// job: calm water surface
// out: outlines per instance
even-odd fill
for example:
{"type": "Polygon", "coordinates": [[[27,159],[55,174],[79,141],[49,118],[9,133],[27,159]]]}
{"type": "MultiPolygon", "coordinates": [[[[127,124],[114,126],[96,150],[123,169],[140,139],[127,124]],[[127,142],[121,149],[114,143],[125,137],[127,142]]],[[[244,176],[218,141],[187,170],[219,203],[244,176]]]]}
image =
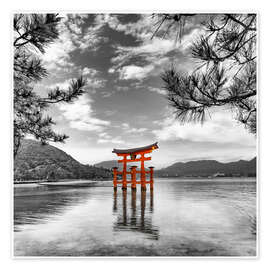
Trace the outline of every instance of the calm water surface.
{"type": "Polygon", "coordinates": [[[220,179],[216,180],[188,179],[156,179],[153,194],[148,190],[142,193],[139,189],[134,193],[129,189],[125,193],[118,187],[118,192],[114,193],[110,183],[106,186],[81,188],[47,187],[43,186],[15,187],[14,212],[14,256],[256,256],[256,184],[255,179],[220,179]]]}

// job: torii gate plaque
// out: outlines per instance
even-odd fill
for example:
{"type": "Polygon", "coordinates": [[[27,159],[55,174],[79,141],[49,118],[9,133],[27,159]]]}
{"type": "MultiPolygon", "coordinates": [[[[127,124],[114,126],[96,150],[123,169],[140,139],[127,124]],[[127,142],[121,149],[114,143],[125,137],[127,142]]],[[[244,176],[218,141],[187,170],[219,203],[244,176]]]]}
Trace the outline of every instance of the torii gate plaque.
{"type": "Polygon", "coordinates": [[[153,171],[154,167],[149,167],[149,170],[145,170],[144,162],[151,160],[151,157],[145,157],[145,154],[151,153],[153,150],[158,149],[157,141],[156,143],[143,147],[136,148],[130,149],[113,149],[112,153],[116,153],[118,157],[123,157],[123,159],[118,161],[118,163],[123,163],[123,170],[118,172],[118,167],[114,167],[113,170],[114,176],[113,180],[114,190],[117,190],[117,184],[122,184],[122,189],[127,189],[127,184],[131,182],[131,188],[136,191],[136,184],[141,184],[141,190],[146,190],[146,184],[150,183],[150,189],[153,190],[153,171]],[[131,171],[127,171],[127,162],[141,162],[141,170],[136,170],[137,166],[132,166],[130,170],[131,171]],[[141,176],[139,181],[136,180],[136,173],[140,173],[141,176]],[[146,174],[150,173],[150,179],[148,182],[146,179],[146,174]],[[122,175],[122,180],[119,181],[117,178],[117,175],[122,175]],[[127,180],[127,175],[131,175],[131,180],[127,180]]]}

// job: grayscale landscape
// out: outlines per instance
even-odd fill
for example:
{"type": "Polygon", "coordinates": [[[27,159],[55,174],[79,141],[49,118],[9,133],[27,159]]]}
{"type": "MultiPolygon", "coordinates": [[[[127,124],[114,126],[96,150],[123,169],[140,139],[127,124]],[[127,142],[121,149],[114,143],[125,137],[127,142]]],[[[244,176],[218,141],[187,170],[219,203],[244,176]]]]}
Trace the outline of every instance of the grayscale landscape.
{"type": "Polygon", "coordinates": [[[13,14],[13,99],[14,151],[13,192],[13,253],[15,257],[172,257],[239,257],[248,258],[257,256],[257,130],[257,21],[257,15],[252,13],[225,14],[221,13],[131,13],[85,13],[77,14],[59,13],[13,14]]]}

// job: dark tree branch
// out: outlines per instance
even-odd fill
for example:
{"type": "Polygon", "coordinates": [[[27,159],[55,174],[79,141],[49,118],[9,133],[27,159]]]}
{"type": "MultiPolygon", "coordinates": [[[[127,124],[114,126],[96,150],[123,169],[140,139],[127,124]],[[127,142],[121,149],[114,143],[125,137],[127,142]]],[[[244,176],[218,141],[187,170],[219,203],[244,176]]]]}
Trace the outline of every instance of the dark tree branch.
{"type": "MultiPolygon", "coordinates": [[[[252,133],[256,132],[256,98],[257,93],[256,86],[256,14],[219,14],[211,17],[208,22],[203,23],[208,33],[203,35],[191,45],[191,56],[199,60],[203,63],[188,75],[177,73],[174,68],[168,69],[163,73],[161,77],[164,83],[164,87],[167,91],[167,97],[171,106],[175,109],[175,113],[180,122],[199,121],[203,122],[207,111],[212,107],[220,106],[225,108],[229,107],[238,114],[237,120],[245,125],[252,133]]],[[[168,20],[167,14],[163,14],[162,26],[166,28],[167,22],[171,22],[172,17],[175,23],[174,28],[176,37],[182,32],[181,25],[179,25],[179,20],[191,19],[182,14],[172,14],[168,20]]],[[[158,35],[158,32],[163,31],[160,24],[153,35],[158,35]]]]}

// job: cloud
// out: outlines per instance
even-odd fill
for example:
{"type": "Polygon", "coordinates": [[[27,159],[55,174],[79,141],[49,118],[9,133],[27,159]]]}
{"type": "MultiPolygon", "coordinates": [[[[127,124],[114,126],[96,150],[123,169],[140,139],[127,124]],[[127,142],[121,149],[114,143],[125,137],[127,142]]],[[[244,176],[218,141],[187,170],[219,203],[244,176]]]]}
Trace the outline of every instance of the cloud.
{"type": "Polygon", "coordinates": [[[46,49],[46,54],[42,55],[42,59],[47,69],[52,70],[58,70],[60,69],[73,67],[74,65],[70,60],[70,53],[76,49],[76,47],[71,37],[71,35],[68,29],[66,29],[65,25],[61,23],[59,26],[59,38],[46,49]]]}
{"type": "Polygon", "coordinates": [[[105,132],[99,134],[99,139],[97,141],[98,144],[110,143],[117,144],[124,144],[125,142],[126,141],[122,140],[120,136],[114,137],[113,137],[107,133],[105,132]]]}
{"type": "Polygon", "coordinates": [[[195,142],[203,142],[226,143],[236,143],[241,145],[254,146],[255,144],[255,137],[242,127],[244,126],[236,123],[232,116],[230,112],[226,111],[221,111],[213,113],[211,119],[207,120],[202,126],[200,123],[188,123],[181,125],[173,116],[169,116],[164,119],[160,124],[161,128],[152,131],[158,140],[165,141],[175,140],[180,139],[187,140],[195,142]]]}
{"type": "Polygon", "coordinates": [[[67,90],[70,84],[70,81],[73,79],[67,79],[67,80],[60,82],[49,85],[47,88],[52,89],[56,88],[57,87],[58,87],[63,90],[67,90]]]}
{"type": "Polygon", "coordinates": [[[137,80],[142,81],[142,80],[151,76],[156,77],[158,73],[159,74],[167,67],[169,67],[170,63],[170,59],[166,57],[164,57],[159,59],[151,61],[152,62],[146,65],[140,66],[132,64],[130,65],[124,66],[116,70],[119,74],[119,79],[122,80],[137,80]]]}
{"type": "Polygon", "coordinates": [[[100,132],[110,125],[109,121],[102,120],[97,118],[93,116],[94,113],[91,104],[93,102],[88,96],[84,95],[80,97],[74,103],[70,104],[59,104],[58,107],[60,111],[62,111],[63,115],[69,122],[70,127],[78,130],[87,131],[96,131],[100,132]]]}
{"type": "Polygon", "coordinates": [[[152,76],[156,76],[172,65],[173,63],[179,68],[184,71],[188,71],[194,66],[191,60],[182,54],[181,48],[176,46],[174,42],[170,40],[165,40],[157,38],[151,40],[145,40],[142,45],[131,47],[126,47],[118,46],[116,49],[116,55],[118,56],[112,58],[111,61],[114,64],[108,70],[109,73],[119,73],[119,80],[127,80],[131,79],[136,80],[141,80],[147,77],[152,76]]]}
{"type": "Polygon", "coordinates": [[[140,56],[142,57],[146,57],[146,59],[152,60],[154,56],[155,57],[162,56],[172,51],[176,51],[178,50],[178,46],[176,45],[174,41],[165,39],[158,38],[154,38],[152,39],[144,39],[140,45],[127,47],[121,46],[120,45],[116,46],[115,47],[115,51],[116,49],[117,56],[116,56],[112,58],[112,62],[116,64],[123,64],[133,58],[140,56]]]}
{"type": "Polygon", "coordinates": [[[86,88],[101,88],[105,86],[106,82],[106,80],[101,78],[96,78],[88,76],[86,77],[87,81],[87,85],[86,88]]]}
{"type": "Polygon", "coordinates": [[[146,77],[149,72],[153,70],[154,66],[153,65],[149,65],[144,67],[134,66],[136,65],[132,65],[128,66],[125,66],[119,70],[120,78],[122,80],[137,79],[141,79],[146,77]]]}
{"type": "Polygon", "coordinates": [[[112,89],[105,89],[108,91],[105,91],[101,92],[102,97],[105,98],[111,97],[111,96],[117,92],[126,92],[131,88],[127,86],[119,86],[115,85],[115,89],[114,90],[112,89]]]}
{"type": "Polygon", "coordinates": [[[121,91],[125,92],[129,90],[131,88],[127,86],[116,86],[116,90],[121,92],[121,91]]]}
{"type": "Polygon", "coordinates": [[[167,91],[166,90],[154,87],[148,87],[148,89],[149,91],[157,93],[161,95],[167,95],[167,91]]]}
{"type": "Polygon", "coordinates": [[[97,19],[101,22],[106,23],[112,29],[116,31],[122,32],[126,35],[130,35],[134,37],[139,40],[139,39],[146,38],[146,37],[151,38],[152,34],[152,30],[149,27],[153,22],[151,15],[145,14],[137,14],[138,18],[136,21],[132,22],[122,23],[119,19],[119,15],[105,14],[101,14],[97,19]]]}
{"type": "Polygon", "coordinates": [[[102,93],[101,91],[101,94],[103,98],[107,98],[112,96],[113,92],[107,92],[103,91],[102,93]]]}
{"type": "Polygon", "coordinates": [[[181,71],[189,73],[193,69],[196,63],[188,56],[190,47],[195,38],[204,32],[200,24],[188,22],[185,26],[184,32],[180,42],[176,42],[175,36],[177,32],[176,29],[170,31],[166,37],[154,36],[153,38],[154,24],[155,20],[152,19],[150,15],[142,15],[139,20],[133,23],[124,24],[120,22],[117,16],[112,16],[107,20],[109,25],[112,29],[132,35],[140,42],[139,45],[133,46],[125,46],[115,45],[115,56],[110,60],[113,64],[108,71],[110,73],[114,73],[119,72],[119,80],[126,80],[130,79],[137,80],[141,80],[149,76],[155,76],[166,68],[172,64],[181,71]]]}
{"type": "MultiPolygon", "coordinates": [[[[88,90],[100,88],[104,87],[106,83],[106,80],[102,78],[99,71],[95,69],[87,67],[84,67],[81,71],[80,75],[81,74],[87,81],[87,84],[85,88],[86,89],[88,90]]],[[[64,81],[55,83],[48,86],[46,88],[52,89],[58,86],[61,89],[68,89],[70,82],[72,79],[73,78],[65,80],[64,81]]]]}
{"type": "Polygon", "coordinates": [[[140,133],[144,132],[148,130],[147,128],[132,128],[126,131],[128,133],[134,133],[132,134],[140,133]]]}
{"type": "Polygon", "coordinates": [[[125,132],[128,133],[134,133],[132,134],[140,133],[144,132],[148,130],[147,128],[140,128],[132,127],[127,123],[123,123],[121,124],[122,130],[123,128],[125,132]]]}
{"type": "Polygon", "coordinates": [[[82,74],[83,76],[88,75],[94,76],[97,75],[98,71],[92,68],[86,67],[85,66],[82,70],[82,74]]]}
{"type": "Polygon", "coordinates": [[[126,34],[133,35],[141,44],[134,46],[128,46],[114,45],[115,53],[116,56],[111,59],[112,65],[107,72],[114,73],[118,72],[120,80],[136,79],[140,80],[151,74],[151,72],[157,69],[157,67],[163,65],[168,59],[167,54],[178,49],[176,44],[173,40],[156,37],[151,38],[152,32],[151,26],[153,22],[150,15],[141,15],[138,21],[131,23],[124,24],[120,22],[117,16],[112,16],[107,20],[110,27],[115,30],[123,32],[126,34]]]}
{"type": "Polygon", "coordinates": [[[63,18],[58,27],[59,31],[59,35],[58,39],[54,42],[46,49],[46,53],[42,55],[42,59],[45,65],[48,70],[59,70],[75,68],[71,58],[71,53],[77,50],[84,52],[87,50],[96,51],[99,47],[102,42],[108,41],[108,39],[102,36],[102,33],[104,24],[100,24],[96,21],[91,25],[87,27],[85,25],[86,21],[84,20],[88,18],[88,14],[63,14],[63,18]]]}
{"type": "Polygon", "coordinates": [[[121,124],[122,128],[127,129],[131,128],[130,127],[128,123],[123,123],[121,124]]]}
{"type": "Polygon", "coordinates": [[[177,51],[178,49],[175,43],[170,40],[166,40],[158,38],[150,39],[142,40],[142,44],[133,47],[115,46],[115,52],[116,56],[111,59],[113,66],[108,70],[110,74],[116,71],[120,68],[131,63],[138,63],[146,65],[150,63],[161,63],[162,58],[166,56],[166,54],[170,52],[177,51]]]}
{"type": "Polygon", "coordinates": [[[121,138],[115,137],[117,138],[103,139],[98,139],[97,142],[98,143],[100,144],[105,143],[119,144],[123,144],[126,142],[120,139],[121,138]]]}
{"type": "Polygon", "coordinates": [[[84,67],[81,72],[82,76],[86,79],[87,79],[87,84],[86,88],[92,88],[96,89],[97,88],[101,88],[105,86],[106,82],[106,80],[105,79],[101,77],[101,73],[97,70],[93,68],[85,67],[84,67]]]}
{"type": "Polygon", "coordinates": [[[80,35],[80,37],[76,39],[76,44],[77,44],[79,49],[83,52],[88,51],[86,50],[97,51],[99,48],[101,43],[104,43],[109,41],[109,39],[105,37],[102,37],[101,34],[103,30],[103,26],[102,25],[98,25],[96,26],[92,26],[88,27],[84,34],[80,35]]]}
{"type": "Polygon", "coordinates": [[[89,17],[88,16],[87,14],[81,15],[83,14],[69,14],[68,20],[67,20],[65,24],[69,31],[70,35],[70,37],[76,46],[79,51],[84,52],[89,50],[93,51],[97,51],[101,43],[107,42],[108,38],[103,36],[102,34],[105,23],[101,21],[98,18],[99,15],[96,16],[93,23],[90,24],[92,25],[86,26],[85,23],[85,19],[89,17]]]}

